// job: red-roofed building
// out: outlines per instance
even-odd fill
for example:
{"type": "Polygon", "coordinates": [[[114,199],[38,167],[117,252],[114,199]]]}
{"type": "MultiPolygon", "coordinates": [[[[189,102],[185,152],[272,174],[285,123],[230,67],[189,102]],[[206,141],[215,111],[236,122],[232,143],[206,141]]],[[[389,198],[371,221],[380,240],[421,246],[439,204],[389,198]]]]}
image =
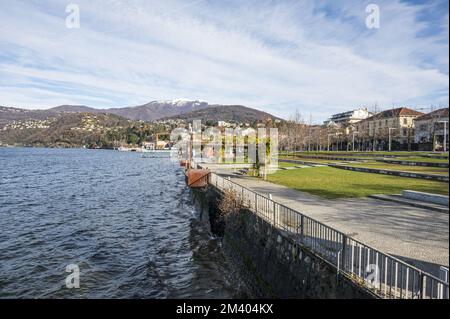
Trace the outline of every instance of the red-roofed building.
{"type": "Polygon", "coordinates": [[[442,108],[426,114],[419,117],[415,118],[415,143],[419,143],[419,150],[428,150],[426,151],[442,150],[444,141],[444,123],[442,122],[447,122],[446,136],[446,141],[448,146],[448,132],[449,108],[442,108]]]}
{"type": "Polygon", "coordinates": [[[425,114],[406,107],[402,107],[383,111],[372,116],[355,124],[355,128],[357,139],[360,143],[364,144],[363,148],[365,149],[380,150],[387,149],[389,142],[389,135],[391,140],[396,149],[405,149],[406,144],[409,148],[414,141],[414,119],[425,114]]]}

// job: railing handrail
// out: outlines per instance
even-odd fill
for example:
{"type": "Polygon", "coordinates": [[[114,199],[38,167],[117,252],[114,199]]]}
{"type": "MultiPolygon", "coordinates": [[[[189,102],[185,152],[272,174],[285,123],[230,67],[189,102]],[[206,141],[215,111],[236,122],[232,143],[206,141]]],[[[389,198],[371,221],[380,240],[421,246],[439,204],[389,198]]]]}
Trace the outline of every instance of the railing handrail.
{"type": "MultiPolygon", "coordinates": [[[[222,179],[238,187],[264,199],[296,214],[302,218],[308,218],[311,222],[316,223],[324,227],[329,229],[344,238],[348,239],[365,248],[373,251],[388,259],[406,267],[412,270],[417,272],[421,276],[425,276],[441,284],[448,289],[449,284],[443,280],[402,260],[396,257],[390,255],[386,253],[382,252],[375,248],[364,243],[359,240],[347,235],[341,231],[338,230],[304,214],[294,209],[283,204],[277,202],[267,196],[254,191],[231,180],[232,179],[227,179],[215,173],[211,172],[210,174],[216,177],[217,180],[222,179]]],[[[207,182],[216,187],[209,178],[207,182]]]]}

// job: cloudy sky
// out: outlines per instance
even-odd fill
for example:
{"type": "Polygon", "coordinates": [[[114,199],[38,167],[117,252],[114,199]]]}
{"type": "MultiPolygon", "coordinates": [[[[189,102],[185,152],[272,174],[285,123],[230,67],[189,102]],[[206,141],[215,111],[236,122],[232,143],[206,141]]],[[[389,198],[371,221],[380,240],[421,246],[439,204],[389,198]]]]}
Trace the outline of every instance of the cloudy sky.
{"type": "Polygon", "coordinates": [[[311,113],[315,121],[324,120],[329,114],[362,106],[385,108],[396,106],[427,107],[431,105],[447,107],[449,98],[449,33],[448,0],[436,1],[345,1],[179,0],[70,0],[0,0],[0,105],[28,108],[47,108],[63,104],[81,104],[96,107],[117,107],[143,104],[153,100],[174,99],[196,99],[225,104],[241,104],[267,111],[286,118],[297,109],[307,118],[311,113]],[[77,4],[80,10],[80,28],[66,28],[66,8],[69,3],[77,4]],[[380,27],[369,29],[366,25],[366,6],[372,2],[380,8],[380,27]]]}

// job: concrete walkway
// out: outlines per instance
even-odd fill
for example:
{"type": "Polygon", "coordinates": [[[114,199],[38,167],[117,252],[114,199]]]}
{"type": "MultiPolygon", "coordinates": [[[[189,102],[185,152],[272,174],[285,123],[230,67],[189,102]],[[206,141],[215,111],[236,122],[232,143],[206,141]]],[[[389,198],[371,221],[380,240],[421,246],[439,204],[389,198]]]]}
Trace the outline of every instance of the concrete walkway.
{"type": "Polygon", "coordinates": [[[230,176],[232,181],[263,195],[272,194],[273,200],[298,211],[325,224],[343,232],[352,237],[383,252],[390,254],[434,275],[439,277],[439,269],[441,265],[448,267],[449,263],[449,215],[444,213],[431,211],[406,205],[369,198],[357,199],[346,199],[330,200],[251,177],[238,175],[228,171],[221,170],[215,172],[223,176],[230,176]]]}

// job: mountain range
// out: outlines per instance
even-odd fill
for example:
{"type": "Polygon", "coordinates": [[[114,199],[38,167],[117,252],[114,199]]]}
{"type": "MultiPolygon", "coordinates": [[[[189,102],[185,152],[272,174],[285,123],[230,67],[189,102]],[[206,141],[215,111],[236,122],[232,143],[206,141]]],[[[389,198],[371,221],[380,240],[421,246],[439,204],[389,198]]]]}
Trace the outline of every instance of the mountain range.
{"type": "Polygon", "coordinates": [[[131,107],[100,109],[81,105],[63,105],[45,110],[28,110],[16,108],[4,107],[0,107],[0,128],[13,121],[21,121],[30,119],[35,120],[44,120],[48,118],[57,117],[67,113],[105,113],[117,115],[131,120],[150,121],[165,119],[181,119],[188,120],[200,118],[206,121],[216,122],[220,120],[224,121],[247,122],[263,121],[269,119],[276,119],[277,118],[265,112],[239,105],[226,105],[210,104],[204,101],[174,100],[167,100],[163,101],[153,101],[143,105],[131,107]]]}
{"type": "Polygon", "coordinates": [[[94,148],[113,148],[119,145],[140,144],[153,138],[156,133],[174,128],[182,122],[190,122],[195,119],[201,119],[203,123],[209,126],[214,125],[219,121],[254,124],[277,118],[265,112],[239,105],[212,105],[202,101],[193,101],[175,100],[173,101],[154,101],[140,106],[108,109],[99,109],[81,105],[64,105],[44,110],[31,110],[0,106],[0,145],[44,146],[49,147],[79,147],[84,146],[94,148]]]}
{"type": "Polygon", "coordinates": [[[86,106],[68,105],[63,105],[50,109],[51,111],[64,112],[72,112],[107,113],[118,115],[133,120],[151,121],[186,113],[197,110],[207,108],[210,106],[207,102],[199,101],[169,100],[165,101],[153,101],[143,105],[129,107],[117,108],[99,109],[86,106]]]}
{"type": "Polygon", "coordinates": [[[222,121],[238,123],[249,122],[247,123],[262,122],[271,119],[279,119],[270,114],[254,109],[239,105],[212,105],[212,106],[197,109],[190,112],[183,113],[163,119],[180,119],[189,122],[198,119],[208,122],[215,123],[222,121]]]}

